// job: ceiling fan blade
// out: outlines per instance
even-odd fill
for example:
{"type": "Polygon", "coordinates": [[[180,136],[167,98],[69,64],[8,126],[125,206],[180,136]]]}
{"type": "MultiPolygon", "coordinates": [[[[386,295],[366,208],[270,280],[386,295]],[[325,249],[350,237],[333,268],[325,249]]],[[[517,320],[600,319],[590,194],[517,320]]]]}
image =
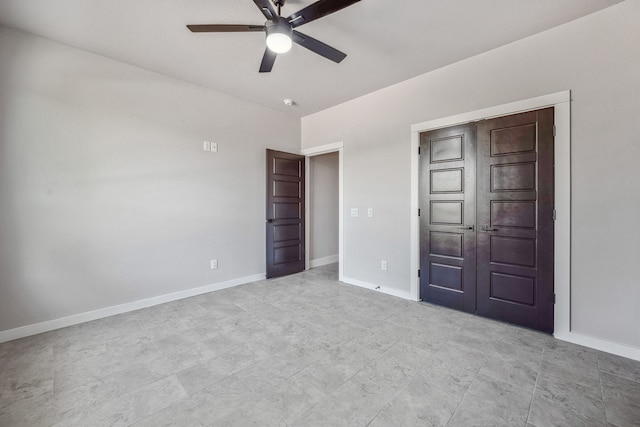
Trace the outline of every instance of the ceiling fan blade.
{"type": "Polygon", "coordinates": [[[287,19],[293,28],[297,27],[315,20],[338,11],[360,1],[361,0],[320,0],[312,4],[291,15],[287,19]]]}
{"type": "Polygon", "coordinates": [[[261,11],[265,17],[269,20],[273,20],[276,16],[278,16],[275,10],[271,1],[272,0],[253,0],[256,5],[261,11]]]}
{"type": "Polygon", "coordinates": [[[339,63],[348,55],[320,41],[295,30],[293,32],[293,41],[298,44],[312,51],[317,54],[337,63],[339,63]]]}
{"type": "Polygon", "coordinates": [[[266,48],[265,51],[260,67],[259,72],[262,73],[266,73],[271,72],[272,69],[277,56],[277,54],[273,52],[268,48],[266,48]]]}
{"type": "Polygon", "coordinates": [[[240,25],[218,24],[198,24],[196,25],[187,25],[187,27],[190,31],[195,33],[200,32],[256,32],[265,30],[265,25],[240,25]]]}

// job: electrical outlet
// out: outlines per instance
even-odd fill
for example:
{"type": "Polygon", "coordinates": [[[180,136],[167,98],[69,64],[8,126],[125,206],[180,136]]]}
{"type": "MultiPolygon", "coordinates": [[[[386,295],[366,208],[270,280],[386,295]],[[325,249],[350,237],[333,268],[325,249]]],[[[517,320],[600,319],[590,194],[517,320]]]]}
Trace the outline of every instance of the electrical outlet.
{"type": "Polygon", "coordinates": [[[211,143],[212,142],[204,140],[206,141],[203,141],[203,150],[206,151],[211,151],[211,143]]]}
{"type": "Polygon", "coordinates": [[[212,259],[210,263],[211,268],[212,270],[217,269],[218,269],[218,260],[216,259],[212,259]]]}
{"type": "Polygon", "coordinates": [[[218,152],[218,144],[215,142],[211,142],[211,147],[210,151],[213,152],[218,152]]]}
{"type": "Polygon", "coordinates": [[[373,208],[368,208],[367,214],[369,218],[373,218],[373,208]]]}
{"type": "Polygon", "coordinates": [[[381,270],[382,270],[386,271],[388,268],[387,262],[386,260],[382,260],[381,263],[381,270]]]}

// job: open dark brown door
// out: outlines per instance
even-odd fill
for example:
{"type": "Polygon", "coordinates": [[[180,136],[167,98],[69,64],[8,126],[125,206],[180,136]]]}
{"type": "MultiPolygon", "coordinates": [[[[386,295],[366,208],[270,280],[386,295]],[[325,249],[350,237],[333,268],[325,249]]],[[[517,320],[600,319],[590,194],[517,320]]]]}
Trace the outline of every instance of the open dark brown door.
{"type": "Polygon", "coordinates": [[[283,276],[303,271],[305,267],[305,156],[270,150],[266,151],[266,167],[267,171],[266,182],[266,266],[267,278],[283,276]]]}
{"type": "Polygon", "coordinates": [[[477,312],[481,315],[549,332],[553,332],[554,282],[554,235],[553,214],[554,202],[553,143],[553,108],[482,121],[477,126],[478,149],[477,216],[477,312]]]}
{"type": "Polygon", "coordinates": [[[476,309],[475,226],[475,125],[469,124],[421,133],[420,158],[420,191],[422,195],[420,210],[420,251],[421,255],[420,268],[420,287],[422,300],[474,313],[476,309]]]}

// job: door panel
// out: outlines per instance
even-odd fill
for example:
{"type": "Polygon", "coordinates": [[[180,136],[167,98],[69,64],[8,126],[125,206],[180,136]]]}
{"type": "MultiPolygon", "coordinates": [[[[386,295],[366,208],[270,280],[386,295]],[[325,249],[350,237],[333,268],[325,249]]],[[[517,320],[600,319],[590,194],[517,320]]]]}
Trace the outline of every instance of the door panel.
{"type": "Polygon", "coordinates": [[[532,201],[491,201],[490,206],[491,223],[495,226],[530,229],[534,229],[536,225],[536,204],[532,201]]]}
{"type": "Polygon", "coordinates": [[[430,203],[431,223],[433,225],[439,224],[444,225],[462,225],[463,221],[463,201],[433,201],[430,203]]]}
{"type": "Polygon", "coordinates": [[[431,171],[431,193],[462,193],[464,181],[463,177],[464,169],[460,168],[455,169],[431,171]]]}
{"type": "Polygon", "coordinates": [[[535,280],[531,277],[526,277],[494,272],[491,275],[491,288],[490,297],[496,299],[523,304],[532,305],[535,303],[535,280]]]}
{"type": "Polygon", "coordinates": [[[267,277],[271,278],[296,273],[304,270],[305,254],[304,218],[305,194],[305,160],[304,156],[271,150],[267,150],[267,185],[266,192],[267,196],[266,205],[266,247],[267,277]]]}
{"type": "Polygon", "coordinates": [[[535,267],[535,239],[529,238],[518,238],[494,235],[491,235],[489,241],[490,245],[489,256],[489,262],[497,264],[515,265],[529,267],[535,267]]]}
{"type": "Polygon", "coordinates": [[[421,201],[421,272],[420,285],[422,298],[427,301],[470,312],[475,312],[475,232],[467,227],[472,227],[475,221],[475,130],[471,124],[457,127],[437,130],[421,134],[420,179],[421,194],[426,195],[421,201]]]}
{"type": "Polygon", "coordinates": [[[459,266],[445,265],[432,262],[430,264],[430,285],[435,286],[442,287],[462,292],[463,290],[463,274],[462,276],[463,267],[459,266]]]}
{"type": "Polygon", "coordinates": [[[431,231],[429,236],[430,249],[429,253],[435,255],[463,258],[463,235],[459,233],[432,232],[431,231]]]}
{"type": "Polygon", "coordinates": [[[499,165],[491,165],[491,189],[493,192],[506,191],[528,191],[535,190],[536,172],[536,162],[526,162],[526,163],[499,165]]]}
{"type": "Polygon", "coordinates": [[[553,332],[553,108],[481,121],[477,127],[477,150],[478,170],[477,193],[478,200],[477,211],[478,230],[477,241],[477,308],[478,314],[549,332],[553,332]]]}

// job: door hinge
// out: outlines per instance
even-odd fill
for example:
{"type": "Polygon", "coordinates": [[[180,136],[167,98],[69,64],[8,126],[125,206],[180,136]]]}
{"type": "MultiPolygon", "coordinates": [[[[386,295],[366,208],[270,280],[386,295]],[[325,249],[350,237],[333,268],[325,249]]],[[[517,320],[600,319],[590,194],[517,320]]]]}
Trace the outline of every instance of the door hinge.
{"type": "Polygon", "coordinates": [[[553,304],[556,304],[556,296],[555,292],[552,296],[552,300],[553,304]]]}
{"type": "Polygon", "coordinates": [[[552,217],[553,221],[556,221],[557,215],[555,207],[553,210],[552,217]]]}
{"type": "Polygon", "coordinates": [[[421,152],[421,147],[418,147],[418,153],[420,156],[421,152]]]}
{"type": "Polygon", "coordinates": [[[553,129],[553,135],[555,138],[556,134],[556,127],[554,124],[553,129]]]}
{"type": "Polygon", "coordinates": [[[421,216],[421,210],[419,207],[418,212],[418,216],[421,216]]]}
{"type": "Polygon", "coordinates": [[[421,275],[421,272],[419,268],[418,272],[418,276],[420,279],[421,275]]]}

